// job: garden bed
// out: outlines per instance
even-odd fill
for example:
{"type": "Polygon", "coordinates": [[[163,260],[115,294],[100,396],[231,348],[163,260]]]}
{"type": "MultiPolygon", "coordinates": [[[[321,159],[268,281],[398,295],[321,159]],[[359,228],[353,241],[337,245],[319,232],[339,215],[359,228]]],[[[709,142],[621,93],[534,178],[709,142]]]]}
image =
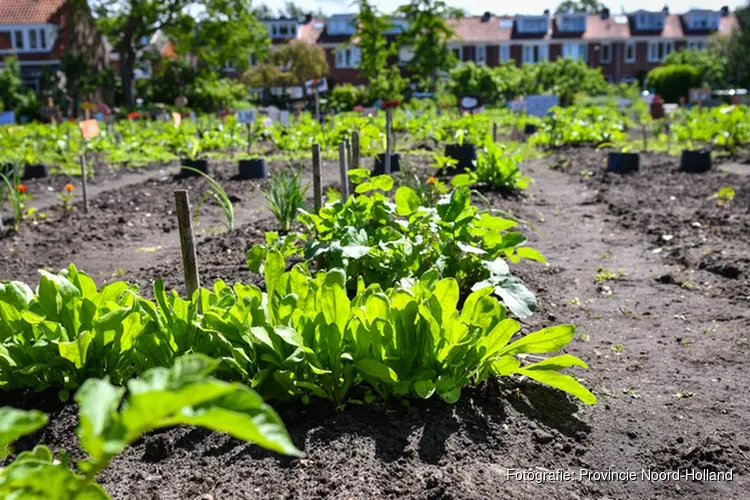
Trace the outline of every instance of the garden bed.
{"type": "MultiPolygon", "coordinates": [[[[696,176],[676,173],[676,158],[644,154],[640,173],[625,178],[604,173],[607,152],[584,148],[566,151],[570,175],[552,170],[562,156],[525,162],[523,171],[534,179],[527,196],[511,198],[486,193],[493,205],[534,223],[541,235],[527,231],[531,244],[547,257],[550,266],[525,261],[513,268],[539,297],[539,311],[523,323],[525,332],[558,323],[576,323],[579,333],[566,351],[588,361],[590,371],[579,373],[600,401],[595,407],[584,407],[562,393],[540,385],[508,381],[464,391],[456,406],[433,400],[405,406],[396,401],[365,406],[350,404],[342,410],[323,402],[275,404],[295,444],[308,455],[300,460],[282,457],[219,434],[182,427],[150,435],[127,449],[98,478],[114,498],[327,498],[331,497],[476,498],[665,498],[742,498],[750,483],[750,441],[747,436],[750,390],[745,382],[748,346],[747,267],[748,227],[746,178],[728,177],[719,171],[696,176]],[[689,468],[734,472],[734,482],[610,481],[536,482],[508,479],[508,469],[571,471],[581,470],[666,471],[689,468]],[[739,193],[727,209],[706,199],[716,190],[731,183],[739,193]],[[707,270],[708,256],[740,270],[737,278],[707,270]],[[686,268],[680,256],[690,256],[704,246],[717,249],[686,268]]],[[[164,278],[168,287],[183,288],[171,190],[189,188],[194,204],[204,180],[168,178],[99,195],[90,215],[74,214],[53,223],[25,227],[19,235],[1,240],[3,277],[35,282],[34,266],[61,267],[71,260],[101,281],[119,259],[126,267],[125,278],[147,287],[153,279],[164,278]],[[71,255],[67,251],[81,240],[97,249],[71,255]],[[142,245],[158,245],[170,240],[164,250],[134,253],[142,245]],[[16,249],[16,258],[7,257],[10,242],[16,249]]],[[[216,232],[199,237],[198,254],[202,276],[207,280],[258,282],[244,263],[247,246],[260,241],[273,224],[262,212],[262,197],[220,171],[218,177],[229,195],[238,196],[238,229],[231,233],[216,232]]],[[[18,444],[20,449],[41,441],[54,448],[74,448],[75,410],[70,404],[53,410],[49,427],[18,444]]],[[[202,227],[221,225],[219,209],[208,207],[202,227]]],[[[325,162],[324,184],[334,184],[338,171],[335,162],[325,162]]]]}

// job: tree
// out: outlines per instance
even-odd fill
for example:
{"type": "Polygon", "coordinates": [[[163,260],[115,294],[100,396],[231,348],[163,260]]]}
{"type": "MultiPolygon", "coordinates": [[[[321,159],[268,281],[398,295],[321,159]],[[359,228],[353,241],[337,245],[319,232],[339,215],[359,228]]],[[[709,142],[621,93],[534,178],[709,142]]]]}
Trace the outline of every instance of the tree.
{"type": "Polygon", "coordinates": [[[329,72],[329,68],[324,50],[319,46],[306,43],[299,41],[292,41],[284,45],[278,50],[272,53],[271,60],[277,65],[285,70],[288,74],[291,81],[295,84],[302,84],[304,89],[304,82],[318,77],[326,76],[329,72]]]}
{"type": "Polygon", "coordinates": [[[714,89],[720,89],[725,87],[727,83],[727,74],[729,63],[728,58],[717,50],[714,45],[710,44],[708,50],[698,50],[692,49],[682,50],[670,53],[665,59],[663,63],[664,66],[677,65],[688,65],[697,69],[701,76],[701,86],[705,86],[714,89]]]}
{"type": "Polygon", "coordinates": [[[401,35],[400,43],[411,47],[413,51],[413,57],[408,63],[408,67],[419,75],[423,75],[427,80],[427,87],[432,91],[436,90],[438,72],[449,70],[455,59],[447,45],[454,33],[445,20],[456,15],[455,9],[449,8],[443,0],[412,0],[409,4],[402,6],[398,9],[405,17],[410,27],[401,35]]]}
{"type": "Polygon", "coordinates": [[[358,39],[358,45],[361,55],[361,61],[359,69],[360,74],[370,79],[375,78],[381,70],[385,68],[389,56],[393,53],[393,49],[389,45],[384,33],[393,25],[387,16],[381,15],[373,5],[367,0],[358,0],[359,11],[356,17],[356,32],[354,38],[358,39]]]}
{"type": "Polygon", "coordinates": [[[250,55],[254,54],[259,60],[264,58],[270,44],[266,28],[257,20],[249,2],[245,0],[206,0],[203,5],[203,9],[193,17],[181,17],[177,23],[166,31],[170,38],[175,41],[178,52],[195,56],[201,66],[219,70],[228,63],[241,72],[248,67],[250,55]]]}
{"type": "Polygon", "coordinates": [[[747,6],[740,8],[735,11],[735,15],[739,22],[740,28],[731,34],[727,40],[725,48],[729,63],[728,70],[728,76],[731,81],[737,85],[745,88],[750,87],[750,1],[747,6]]]}
{"type": "Polygon", "coordinates": [[[285,4],[285,8],[279,10],[279,15],[288,17],[293,18],[300,18],[304,17],[306,13],[303,8],[297,5],[292,1],[287,1],[285,4]]]}
{"type": "Polygon", "coordinates": [[[688,65],[676,65],[660,66],[653,69],[647,74],[647,86],[654,89],[666,102],[674,103],[679,101],[680,97],[688,97],[689,89],[699,86],[701,82],[701,75],[698,69],[688,65]]]}
{"type": "Polygon", "coordinates": [[[596,0],[565,0],[559,4],[555,12],[556,14],[575,13],[594,13],[599,12],[606,8],[604,4],[596,0]]]}
{"type": "Polygon", "coordinates": [[[0,72],[0,110],[8,110],[15,111],[17,116],[24,115],[30,118],[38,114],[38,104],[35,93],[24,85],[21,76],[21,67],[16,58],[11,56],[6,58],[3,62],[5,67],[0,72]]]}

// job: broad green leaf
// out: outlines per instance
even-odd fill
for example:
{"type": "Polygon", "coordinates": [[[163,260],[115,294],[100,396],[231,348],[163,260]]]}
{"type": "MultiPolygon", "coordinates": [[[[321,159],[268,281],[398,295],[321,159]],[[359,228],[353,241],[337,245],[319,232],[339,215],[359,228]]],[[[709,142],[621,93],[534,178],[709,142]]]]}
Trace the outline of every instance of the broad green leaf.
{"type": "Polygon", "coordinates": [[[512,355],[524,353],[539,353],[556,352],[569,343],[575,334],[575,325],[565,324],[547,328],[531,333],[514,342],[501,350],[497,355],[512,355]]]}
{"type": "Polygon", "coordinates": [[[109,496],[101,486],[94,482],[78,475],[65,466],[54,464],[51,460],[51,454],[47,451],[48,457],[40,457],[41,453],[26,453],[23,457],[19,456],[15,461],[2,470],[0,477],[0,497],[11,500],[109,500],[109,496]]]}
{"type": "Polygon", "coordinates": [[[562,355],[554,356],[532,364],[525,366],[523,370],[549,370],[558,371],[565,368],[576,366],[586,369],[588,369],[587,364],[575,356],[568,354],[564,354],[562,355]]]}
{"type": "Polygon", "coordinates": [[[412,188],[405,186],[401,186],[396,190],[395,197],[395,201],[398,214],[402,216],[408,216],[414,213],[420,205],[420,199],[416,192],[412,188]]]}
{"type": "Polygon", "coordinates": [[[356,365],[360,372],[370,377],[373,377],[387,383],[397,383],[399,380],[395,371],[388,366],[378,361],[371,359],[363,359],[356,362],[356,365]]]}
{"type": "Polygon", "coordinates": [[[421,380],[414,383],[414,390],[416,394],[420,397],[424,399],[428,399],[435,393],[436,387],[435,383],[430,380],[421,380]]]}
{"type": "Polygon", "coordinates": [[[125,391],[123,387],[115,387],[106,380],[98,379],[88,379],[76,393],[75,400],[79,406],[79,422],[77,432],[81,446],[91,458],[91,463],[104,461],[120,452],[127,444],[123,430],[120,426],[117,411],[125,391]]]}
{"type": "Polygon", "coordinates": [[[321,305],[323,314],[328,325],[334,323],[338,326],[340,332],[344,332],[347,323],[350,315],[350,302],[345,289],[345,275],[339,268],[328,272],[325,278],[321,291],[321,305]]]}
{"type": "Polygon", "coordinates": [[[46,425],[47,421],[47,416],[43,413],[37,410],[22,410],[9,407],[0,407],[0,460],[4,459],[7,455],[9,446],[15,441],[21,437],[30,434],[46,425]]]}
{"type": "Polygon", "coordinates": [[[455,222],[463,214],[465,209],[470,205],[470,191],[466,188],[456,188],[449,196],[445,196],[440,199],[437,204],[437,211],[443,221],[450,222],[455,222]]]}
{"type": "Polygon", "coordinates": [[[573,377],[569,375],[562,374],[552,370],[531,370],[522,368],[518,370],[518,373],[526,376],[536,381],[550,386],[568,393],[572,395],[589,405],[594,405],[597,401],[596,397],[573,377]]]}
{"type": "Polygon", "coordinates": [[[533,248],[529,247],[520,247],[516,249],[516,253],[519,257],[527,259],[544,263],[547,263],[546,258],[537,250],[533,248]]]}
{"type": "Polygon", "coordinates": [[[89,330],[81,334],[76,340],[69,342],[59,342],[58,345],[59,353],[61,357],[72,362],[77,369],[81,369],[85,365],[87,357],[87,353],[94,336],[89,330]]]}
{"type": "Polygon", "coordinates": [[[502,282],[495,287],[495,294],[501,298],[508,309],[514,314],[521,319],[529,318],[536,311],[537,305],[536,298],[520,280],[511,278],[502,282]]]}
{"type": "Polygon", "coordinates": [[[450,278],[437,281],[434,287],[433,294],[440,304],[441,306],[443,319],[449,316],[455,311],[459,300],[460,292],[458,285],[455,279],[450,278]]]}
{"type": "Polygon", "coordinates": [[[252,271],[259,274],[263,273],[263,262],[266,256],[267,250],[264,246],[258,245],[254,245],[248,252],[246,261],[249,268],[252,271]]]}
{"type": "Polygon", "coordinates": [[[343,256],[348,258],[359,259],[363,257],[369,253],[371,249],[367,246],[359,245],[346,245],[341,248],[343,256]]]}
{"type": "Polygon", "coordinates": [[[517,372],[520,367],[520,363],[518,359],[511,355],[507,355],[500,358],[492,364],[492,371],[494,375],[501,376],[507,376],[517,372]]]}

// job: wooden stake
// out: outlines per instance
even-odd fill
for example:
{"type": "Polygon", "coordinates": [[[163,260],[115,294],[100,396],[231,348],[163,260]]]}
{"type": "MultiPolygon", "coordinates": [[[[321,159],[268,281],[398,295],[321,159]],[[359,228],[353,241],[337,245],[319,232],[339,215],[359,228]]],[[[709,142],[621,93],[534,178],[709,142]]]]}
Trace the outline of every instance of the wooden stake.
{"type": "Polygon", "coordinates": [[[385,166],[385,174],[391,175],[391,163],[392,141],[391,129],[392,125],[392,109],[387,107],[386,112],[386,143],[385,166]]]}
{"type": "Polygon", "coordinates": [[[646,124],[643,124],[642,132],[643,134],[643,147],[644,151],[647,151],[648,149],[647,136],[647,129],[646,124]]]}
{"type": "Polygon", "coordinates": [[[348,199],[349,195],[348,172],[346,160],[346,147],[344,142],[339,143],[339,159],[342,190],[342,198],[345,202],[348,199]]]}
{"type": "Polygon", "coordinates": [[[351,139],[352,155],[351,162],[353,170],[360,168],[360,135],[358,130],[353,130],[351,139]]]}
{"type": "Polygon", "coordinates": [[[315,113],[316,120],[319,124],[320,122],[320,104],[319,95],[317,91],[317,85],[314,91],[315,113]]]}
{"type": "Polygon", "coordinates": [[[188,295],[191,299],[200,286],[198,271],[196,250],[188,193],[186,190],[177,190],[174,192],[176,205],[176,211],[178,220],[179,234],[181,242],[182,256],[184,271],[184,277],[188,295]]]}
{"type": "Polygon", "coordinates": [[[353,157],[352,144],[350,139],[345,139],[346,156],[347,164],[348,168],[352,169],[356,167],[353,166],[353,157]]]}
{"type": "Polygon", "coordinates": [[[247,122],[247,143],[248,141],[247,151],[248,155],[250,154],[252,141],[252,126],[253,126],[251,122],[247,122]]]}
{"type": "Polygon", "coordinates": [[[492,128],[492,133],[493,143],[497,143],[498,137],[498,130],[497,123],[494,123],[493,121],[492,128]]]}
{"type": "Polygon", "coordinates": [[[82,192],[84,212],[88,213],[89,209],[87,193],[87,173],[86,162],[85,149],[80,156],[80,165],[82,184],[82,192]]]}
{"type": "Polygon", "coordinates": [[[671,141],[670,124],[669,119],[666,115],[665,118],[665,129],[667,141],[667,154],[669,154],[671,147],[671,141]]]}
{"type": "Polygon", "coordinates": [[[321,152],[319,143],[313,143],[312,148],[313,182],[314,206],[315,213],[319,212],[322,206],[322,197],[321,174],[321,159],[320,154],[321,152]]]}

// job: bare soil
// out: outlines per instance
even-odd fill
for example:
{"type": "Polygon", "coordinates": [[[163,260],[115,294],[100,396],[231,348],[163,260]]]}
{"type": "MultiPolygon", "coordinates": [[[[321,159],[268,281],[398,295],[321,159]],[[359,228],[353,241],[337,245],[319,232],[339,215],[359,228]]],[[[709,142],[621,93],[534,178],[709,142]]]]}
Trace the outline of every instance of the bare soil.
{"type": "MultiPolygon", "coordinates": [[[[280,457],[217,433],[182,427],[149,435],[117,457],[98,478],[114,498],[200,499],[279,498],[558,498],[562,499],[747,498],[750,469],[750,396],[746,366],[749,347],[748,279],[748,176],[726,174],[718,168],[706,174],[690,175],[676,172],[677,158],[645,154],[640,173],[622,177],[605,174],[606,152],[581,147],[525,163],[524,168],[535,181],[525,196],[512,198],[487,193],[495,207],[506,209],[533,223],[541,234],[527,230],[532,244],[547,256],[549,266],[526,262],[515,267],[538,297],[540,309],[524,326],[526,331],[561,323],[576,323],[579,333],[567,351],[588,361],[590,370],[575,372],[600,400],[589,408],[554,390],[510,379],[466,391],[453,407],[436,401],[403,404],[398,401],[337,409],[324,402],[276,406],[297,445],[307,453],[304,459],[280,457]],[[637,481],[520,481],[508,476],[511,469],[581,471],[636,471],[637,481]],[[658,472],[691,469],[733,472],[733,481],[641,481],[642,469],[658,472]],[[708,197],[720,187],[732,184],[738,193],[733,203],[720,207],[708,197]]],[[[188,187],[194,200],[202,180],[175,181],[168,177],[98,194],[91,215],[78,213],[24,229],[20,235],[0,239],[0,277],[33,280],[34,266],[60,267],[70,260],[103,279],[123,265],[126,278],[146,286],[156,277],[179,289],[181,280],[171,194],[176,185],[188,187]],[[133,255],[138,245],[165,245],[161,250],[133,255]],[[75,254],[66,253],[80,241],[88,242],[75,254]],[[16,248],[17,258],[7,257],[10,248],[16,248]]],[[[244,266],[245,249],[272,227],[256,192],[222,177],[228,192],[238,197],[238,230],[203,235],[198,243],[203,280],[258,281],[244,266]]],[[[56,405],[44,396],[14,402],[51,411],[51,425],[19,445],[23,449],[38,441],[79,454],[74,433],[76,407],[56,405]]],[[[215,210],[209,209],[207,226],[221,223],[215,210]]],[[[329,179],[335,182],[336,165],[328,165],[329,179]]]]}

